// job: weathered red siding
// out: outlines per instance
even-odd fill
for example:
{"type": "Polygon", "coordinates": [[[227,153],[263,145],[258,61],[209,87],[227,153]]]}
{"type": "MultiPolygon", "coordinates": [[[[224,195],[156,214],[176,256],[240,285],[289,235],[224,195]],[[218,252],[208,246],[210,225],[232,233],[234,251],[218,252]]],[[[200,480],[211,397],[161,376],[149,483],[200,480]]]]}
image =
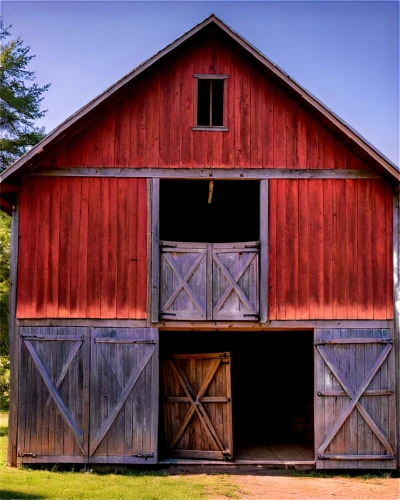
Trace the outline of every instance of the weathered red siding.
{"type": "Polygon", "coordinates": [[[392,260],[392,193],[390,187],[381,180],[270,180],[269,221],[269,319],[289,320],[302,319],[393,319],[392,260]]]}
{"type": "Polygon", "coordinates": [[[106,107],[100,106],[98,113],[91,123],[77,132],[74,136],[61,140],[56,147],[41,160],[41,166],[119,167],[188,168],[214,167],[219,168],[234,168],[359,169],[368,168],[337,139],[265,76],[260,70],[235,51],[226,41],[216,34],[175,53],[173,57],[166,56],[161,62],[155,65],[147,76],[140,77],[125,88],[118,101],[106,107]],[[195,73],[212,74],[227,74],[226,87],[227,120],[228,132],[193,131],[197,80],[192,77],[195,73]]]}
{"type": "Polygon", "coordinates": [[[146,317],[147,285],[147,187],[144,179],[56,178],[26,177],[22,184],[20,202],[20,227],[17,318],[128,318],[141,319],[146,317]]]}

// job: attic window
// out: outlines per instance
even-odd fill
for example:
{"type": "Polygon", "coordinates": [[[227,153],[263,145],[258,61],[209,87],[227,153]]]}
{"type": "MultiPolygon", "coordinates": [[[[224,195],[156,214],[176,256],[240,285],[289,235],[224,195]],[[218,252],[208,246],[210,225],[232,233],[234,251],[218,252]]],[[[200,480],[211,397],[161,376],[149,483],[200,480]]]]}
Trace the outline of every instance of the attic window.
{"type": "Polygon", "coordinates": [[[193,130],[228,130],[225,121],[225,106],[224,102],[225,86],[225,80],[229,77],[226,75],[194,75],[197,80],[197,98],[196,123],[193,130]]]}

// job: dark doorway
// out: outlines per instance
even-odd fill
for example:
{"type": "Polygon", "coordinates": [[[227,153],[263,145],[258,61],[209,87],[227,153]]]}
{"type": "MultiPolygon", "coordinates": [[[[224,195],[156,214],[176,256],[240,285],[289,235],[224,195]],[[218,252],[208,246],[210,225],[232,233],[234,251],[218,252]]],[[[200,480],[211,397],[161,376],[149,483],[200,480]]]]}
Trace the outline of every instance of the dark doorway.
{"type": "MultiPolygon", "coordinates": [[[[229,351],[231,358],[233,428],[233,455],[235,461],[314,461],[313,444],[314,439],[313,400],[314,374],[313,365],[313,336],[311,331],[291,332],[272,332],[160,332],[160,342],[161,356],[170,353],[200,353],[229,351]]],[[[159,428],[163,430],[163,422],[159,428]]]]}
{"type": "Polygon", "coordinates": [[[217,243],[259,241],[259,181],[213,181],[212,186],[208,180],[160,180],[160,239],[169,241],[217,243]]]}

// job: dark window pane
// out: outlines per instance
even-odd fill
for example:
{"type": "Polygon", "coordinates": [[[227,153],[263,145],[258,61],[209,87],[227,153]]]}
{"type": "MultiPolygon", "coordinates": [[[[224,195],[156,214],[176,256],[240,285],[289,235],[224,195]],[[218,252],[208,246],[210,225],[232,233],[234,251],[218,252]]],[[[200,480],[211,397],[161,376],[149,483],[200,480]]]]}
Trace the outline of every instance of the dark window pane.
{"type": "Polygon", "coordinates": [[[224,83],[224,79],[216,79],[212,81],[212,126],[223,126],[223,101],[224,83]]]}
{"type": "Polygon", "coordinates": [[[197,124],[199,126],[210,126],[210,80],[202,79],[198,79],[198,101],[197,124]]]}

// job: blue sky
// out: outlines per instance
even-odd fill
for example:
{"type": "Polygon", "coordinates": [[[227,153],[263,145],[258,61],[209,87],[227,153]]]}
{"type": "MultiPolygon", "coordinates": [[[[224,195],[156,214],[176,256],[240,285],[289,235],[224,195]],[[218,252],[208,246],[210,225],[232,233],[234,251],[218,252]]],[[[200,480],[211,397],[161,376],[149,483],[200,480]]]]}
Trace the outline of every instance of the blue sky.
{"type": "Polygon", "coordinates": [[[399,166],[399,3],[395,1],[257,1],[253,2],[231,1],[138,2],[124,1],[2,1],[1,12],[5,25],[13,24],[11,30],[13,37],[20,36],[35,55],[30,68],[36,71],[38,84],[52,83],[42,106],[49,111],[40,123],[49,131],[143,61],[180,36],[213,12],[256,47],[354,128],[392,161],[399,166]]]}

